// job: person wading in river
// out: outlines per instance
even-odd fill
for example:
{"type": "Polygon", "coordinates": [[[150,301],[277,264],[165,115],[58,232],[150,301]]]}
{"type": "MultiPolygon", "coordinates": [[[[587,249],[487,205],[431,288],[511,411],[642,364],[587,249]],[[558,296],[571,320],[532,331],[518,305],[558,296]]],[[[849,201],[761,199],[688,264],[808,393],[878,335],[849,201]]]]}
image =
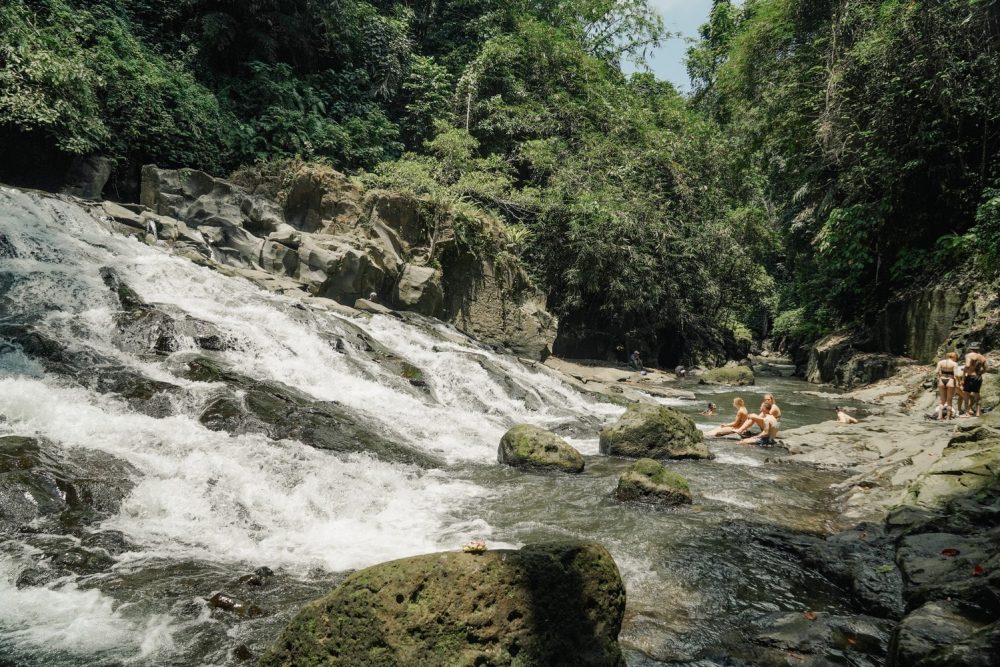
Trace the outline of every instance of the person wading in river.
{"type": "Polygon", "coordinates": [[[845,408],[837,406],[835,409],[837,417],[837,422],[845,424],[857,424],[858,420],[846,412],[845,408]]]}
{"type": "Polygon", "coordinates": [[[760,408],[760,412],[756,415],[749,415],[745,421],[736,428],[736,432],[745,438],[749,435],[749,430],[754,424],[758,425],[763,433],[765,426],[765,418],[770,415],[775,419],[776,425],[781,417],[781,411],[774,398],[773,394],[764,394],[764,398],[760,408]]]}
{"type": "Polygon", "coordinates": [[[952,402],[957,382],[955,376],[958,365],[956,352],[949,352],[944,359],[938,362],[936,369],[939,394],[939,410],[938,419],[944,420],[952,418],[952,402]]]}
{"type": "Polygon", "coordinates": [[[970,351],[966,354],[965,361],[964,390],[967,395],[966,400],[967,416],[981,416],[981,398],[980,394],[984,375],[987,367],[987,358],[980,353],[981,343],[973,342],[968,345],[970,351]]]}
{"type": "Polygon", "coordinates": [[[733,406],[738,410],[732,423],[724,424],[708,433],[708,437],[720,437],[736,433],[736,428],[745,422],[749,418],[749,413],[742,398],[738,397],[733,399],[733,406]]]}

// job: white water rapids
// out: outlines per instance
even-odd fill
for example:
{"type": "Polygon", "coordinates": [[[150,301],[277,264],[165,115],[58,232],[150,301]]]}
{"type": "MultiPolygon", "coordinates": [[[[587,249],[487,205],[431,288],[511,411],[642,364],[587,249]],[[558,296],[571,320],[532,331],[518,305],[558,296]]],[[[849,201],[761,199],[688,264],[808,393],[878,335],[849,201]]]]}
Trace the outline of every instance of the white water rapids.
{"type": "MultiPolygon", "coordinates": [[[[147,303],[172,308],[215,326],[232,345],[220,354],[229,367],[251,378],[285,384],[323,401],[336,401],[377,426],[387,437],[450,461],[494,462],[500,435],[515,422],[551,425],[580,417],[611,416],[618,410],[589,398],[546,372],[534,370],[513,358],[496,355],[453,331],[440,336],[386,316],[353,319],[372,339],[422,370],[432,393],[420,394],[356,349],[335,350],[328,338],[346,327],[344,316],[261,290],[245,280],[228,277],[111,231],[79,206],[51,198],[0,187],[0,232],[13,257],[0,255],[0,276],[7,284],[0,321],[25,322],[71,349],[91,349],[145,376],[184,388],[173,415],[157,418],[134,412],[121,400],[74,385],[70,379],[47,375],[13,346],[0,355],[0,435],[39,436],[62,447],[100,450],[130,463],[141,475],[117,514],[101,527],[120,530],[142,549],[126,559],[166,558],[263,563],[302,574],[315,567],[340,571],[417,553],[456,547],[471,537],[489,537],[492,528],[465,508],[497,490],[451,479],[446,472],[388,463],[363,454],[339,455],[290,441],[212,431],[197,421],[199,405],[212,386],[179,378],[169,371],[169,359],[131,353],[116,345],[114,317],[120,306],[99,272],[108,266],[147,303]],[[512,394],[480,361],[491,364],[532,395],[530,403],[512,394]]],[[[18,568],[14,555],[0,554],[0,624],[22,615],[19,641],[72,643],[95,628],[73,626],[75,615],[104,622],[103,641],[119,644],[128,625],[97,592],[69,588],[17,590],[10,584],[18,568]],[[61,611],[44,619],[45,609],[61,611]],[[47,598],[63,596],[57,605],[47,598]]]]}

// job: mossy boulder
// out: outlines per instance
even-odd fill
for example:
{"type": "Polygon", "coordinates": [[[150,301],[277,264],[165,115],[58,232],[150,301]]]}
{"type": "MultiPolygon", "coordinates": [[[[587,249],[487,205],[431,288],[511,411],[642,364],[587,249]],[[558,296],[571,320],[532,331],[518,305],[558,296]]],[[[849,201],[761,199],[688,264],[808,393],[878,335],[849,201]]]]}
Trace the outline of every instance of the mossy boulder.
{"type": "Polygon", "coordinates": [[[557,542],[475,554],[456,552],[437,553],[388,562],[353,573],[330,594],[309,604],[291,621],[277,641],[263,655],[257,667],[380,666],[476,665],[491,666],[534,665],[624,667],[625,663],[617,641],[625,606],[625,590],[615,562],[603,546],[591,543],[557,542]]]}
{"type": "Polygon", "coordinates": [[[708,370],[702,373],[699,378],[700,383],[721,385],[740,386],[755,385],[755,379],[753,370],[747,366],[728,366],[708,370]]]}
{"type": "Polygon", "coordinates": [[[691,504],[692,498],[688,481],[680,475],[667,469],[660,463],[652,459],[645,458],[637,461],[620,477],[615,496],[621,501],[642,501],[668,505],[691,504]]]}
{"type": "Polygon", "coordinates": [[[607,455],[640,458],[708,459],[713,458],[704,440],[704,436],[690,417],[670,408],[649,404],[631,404],[617,422],[600,430],[600,453],[607,455]]]}
{"type": "Polygon", "coordinates": [[[581,473],[584,469],[585,463],[581,454],[564,440],[554,434],[535,426],[524,424],[513,426],[502,438],[498,450],[498,462],[515,467],[536,470],[550,470],[571,473],[581,473]]]}

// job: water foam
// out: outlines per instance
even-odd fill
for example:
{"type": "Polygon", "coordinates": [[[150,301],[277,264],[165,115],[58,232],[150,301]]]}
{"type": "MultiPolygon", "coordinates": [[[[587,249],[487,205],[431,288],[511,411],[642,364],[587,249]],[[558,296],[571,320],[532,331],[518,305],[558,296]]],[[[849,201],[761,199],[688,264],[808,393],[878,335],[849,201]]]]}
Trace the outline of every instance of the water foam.
{"type": "Polygon", "coordinates": [[[316,565],[335,571],[365,566],[383,560],[461,545],[461,539],[490,532],[482,523],[464,523],[452,514],[487,492],[479,486],[447,479],[443,473],[384,463],[364,455],[339,456],[290,441],[273,442],[259,435],[232,436],[209,430],[185,415],[158,419],[130,412],[109,398],[31,378],[0,378],[0,412],[8,417],[1,430],[34,435],[70,446],[101,450],[129,462],[143,474],[117,514],[103,526],[121,530],[144,547],[141,557],[159,556],[268,564],[303,572],[316,565]]]}
{"type": "Polygon", "coordinates": [[[166,616],[159,615],[142,619],[133,619],[109,597],[94,589],[85,590],[70,582],[57,582],[44,587],[17,588],[15,582],[22,566],[17,559],[5,554],[0,554],[0,637],[0,646],[14,644],[18,653],[28,653],[48,664],[54,664],[57,656],[68,653],[87,658],[89,664],[110,658],[147,660],[157,655],[171,652],[174,647],[174,634],[177,629],[166,616]]]}

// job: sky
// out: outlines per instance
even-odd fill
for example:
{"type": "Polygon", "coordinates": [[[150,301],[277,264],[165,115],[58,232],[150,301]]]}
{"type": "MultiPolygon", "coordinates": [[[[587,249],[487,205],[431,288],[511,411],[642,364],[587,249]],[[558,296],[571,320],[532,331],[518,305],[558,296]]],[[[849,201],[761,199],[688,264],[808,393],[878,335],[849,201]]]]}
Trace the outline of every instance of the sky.
{"type": "MultiPolygon", "coordinates": [[[[680,90],[690,90],[690,84],[684,63],[684,58],[689,44],[683,39],[697,37],[698,27],[707,20],[712,4],[712,0],[650,0],[650,4],[660,12],[668,31],[675,33],[680,32],[684,37],[669,39],[653,53],[649,60],[649,65],[658,78],[669,80],[680,90]]],[[[631,71],[634,67],[625,64],[626,71],[631,71]]]]}

